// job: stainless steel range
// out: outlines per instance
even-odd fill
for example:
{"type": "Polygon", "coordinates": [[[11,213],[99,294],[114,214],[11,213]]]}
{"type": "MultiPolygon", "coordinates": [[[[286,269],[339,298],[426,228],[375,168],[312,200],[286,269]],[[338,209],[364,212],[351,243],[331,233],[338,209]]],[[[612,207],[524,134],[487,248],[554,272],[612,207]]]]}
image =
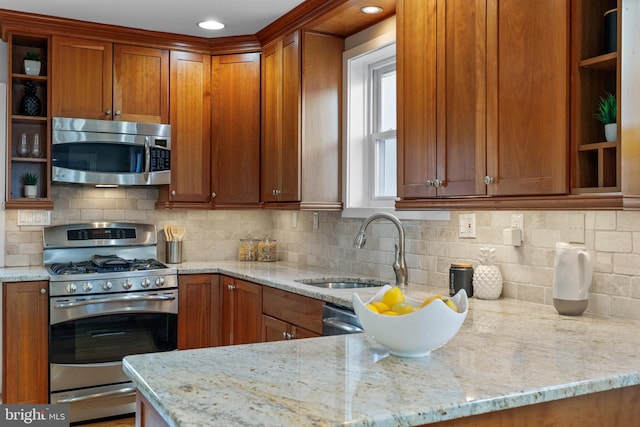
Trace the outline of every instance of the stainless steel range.
{"type": "Polygon", "coordinates": [[[121,361],[125,355],[177,350],[177,320],[178,298],[176,269],[168,267],[157,261],[157,233],[154,225],[127,223],[91,223],[48,227],[44,229],[44,243],[43,260],[50,274],[50,329],[49,333],[50,383],[50,403],[69,403],[71,422],[107,417],[135,412],[135,389],[121,370],[121,361]]]}

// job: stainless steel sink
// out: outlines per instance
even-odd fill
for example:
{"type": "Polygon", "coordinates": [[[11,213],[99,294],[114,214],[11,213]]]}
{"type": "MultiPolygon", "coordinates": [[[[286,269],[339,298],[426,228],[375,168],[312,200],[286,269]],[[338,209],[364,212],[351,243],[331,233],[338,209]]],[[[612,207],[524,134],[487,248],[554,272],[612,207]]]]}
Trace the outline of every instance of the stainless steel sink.
{"type": "Polygon", "coordinates": [[[305,279],[295,280],[296,282],[325,289],[351,289],[375,287],[381,287],[388,284],[387,282],[358,278],[312,278],[310,279],[305,279]]]}

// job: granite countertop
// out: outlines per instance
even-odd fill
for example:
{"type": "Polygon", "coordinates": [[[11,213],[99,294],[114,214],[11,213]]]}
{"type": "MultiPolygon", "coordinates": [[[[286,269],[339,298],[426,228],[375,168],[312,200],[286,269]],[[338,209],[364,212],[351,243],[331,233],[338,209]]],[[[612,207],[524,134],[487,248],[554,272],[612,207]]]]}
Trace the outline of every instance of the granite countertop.
{"type": "Polygon", "coordinates": [[[460,331],[450,342],[423,358],[402,358],[393,356],[361,334],[130,356],[124,358],[124,369],[141,392],[170,424],[176,426],[233,425],[322,425],[379,426],[418,425],[628,386],[640,384],[640,359],[636,356],[640,343],[640,322],[597,317],[590,315],[575,317],[560,316],[552,307],[511,300],[484,301],[471,298],[469,313],[460,331]]]}

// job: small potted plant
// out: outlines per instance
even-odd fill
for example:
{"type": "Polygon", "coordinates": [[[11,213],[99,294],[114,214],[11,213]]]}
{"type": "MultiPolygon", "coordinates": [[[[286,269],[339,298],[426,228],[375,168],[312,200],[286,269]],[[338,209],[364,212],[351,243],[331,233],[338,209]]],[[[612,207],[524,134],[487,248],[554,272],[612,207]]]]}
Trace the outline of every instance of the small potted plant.
{"type": "Polygon", "coordinates": [[[40,54],[34,51],[28,51],[24,59],[24,64],[25,74],[30,75],[36,75],[36,76],[40,74],[41,67],[40,54]]]}
{"type": "Polygon", "coordinates": [[[608,91],[604,96],[600,96],[597,105],[597,113],[593,116],[604,124],[605,138],[607,142],[612,142],[617,140],[617,120],[616,97],[608,91]]]}
{"type": "Polygon", "coordinates": [[[24,194],[26,198],[35,198],[37,194],[37,190],[38,176],[36,173],[26,173],[22,176],[24,184],[24,194]]]}

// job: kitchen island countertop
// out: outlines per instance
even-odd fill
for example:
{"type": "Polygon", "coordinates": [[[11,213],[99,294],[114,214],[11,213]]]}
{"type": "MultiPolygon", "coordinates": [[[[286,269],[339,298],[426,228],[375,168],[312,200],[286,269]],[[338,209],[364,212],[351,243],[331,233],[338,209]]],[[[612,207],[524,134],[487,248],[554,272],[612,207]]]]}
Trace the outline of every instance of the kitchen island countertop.
{"type": "Polygon", "coordinates": [[[370,426],[421,425],[631,386],[640,385],[640,333],[640,322],[584,315],[577,317],[560,316],[553,307],[510,300],[479,300],[471,298],[469,313],[460,331],[450,342],[423,358],[401,358],[391,355],[362,334],[129,356],[124,359],[124,369],[142,394],[171,426],[245,425],[283,426],[332,425],[370,426]]]}

